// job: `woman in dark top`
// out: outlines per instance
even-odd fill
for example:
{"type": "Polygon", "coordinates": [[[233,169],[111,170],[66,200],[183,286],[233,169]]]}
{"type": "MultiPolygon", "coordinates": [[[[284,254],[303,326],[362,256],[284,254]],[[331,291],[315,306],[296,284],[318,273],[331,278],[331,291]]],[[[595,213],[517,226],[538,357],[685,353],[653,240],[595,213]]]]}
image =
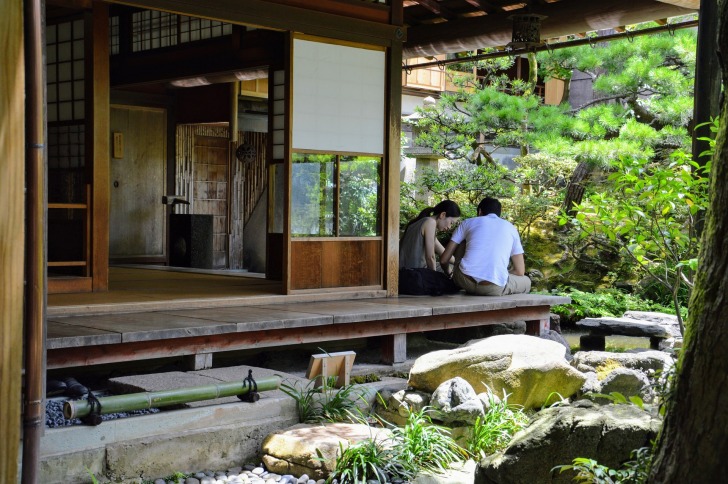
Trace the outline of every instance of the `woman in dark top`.
{"type": "Polygon", "coordinates": [[[439,255],[445,250],[436,237],[437,231],[446,231],[460,218],[460,210],[458,205],[450,200],[444,200],[435,206],[426,208],[414,219],[408,223],[400,243],[399,262],[400,269],[405,268],[409,269],[416,268],[428,268],[432,270],[440,270],[439,255]]]}

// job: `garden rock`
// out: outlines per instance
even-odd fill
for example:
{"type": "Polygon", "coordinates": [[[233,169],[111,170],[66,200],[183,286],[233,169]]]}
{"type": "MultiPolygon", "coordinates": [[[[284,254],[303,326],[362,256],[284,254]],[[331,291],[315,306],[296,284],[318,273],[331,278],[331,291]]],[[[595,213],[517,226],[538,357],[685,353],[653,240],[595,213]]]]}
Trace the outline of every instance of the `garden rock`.
{"type": "Polygon", "coordinates": [[[617,353],[598,351],[581,351],[576,353],[572,362],[574,367],[584,370],[596,371],[596,368],[611,360],[626,368],[638,369],[646,373],[650,370],[657,371],[663,371],[671,368],[674,364],[674,359],[670,356],[663,352],[655,350],[641,350],[634,352],[617,353]]]}
{"type": "Polygon", "coordinates": [[[507,393],[509,403],[521,405],[526,409],[540,407],[554,391],[567,398],[574,394],[582,385],[586,378],[565,360],[565,347],[558,343],[527,335],[501,335],[470,343],[457,349],[436,351],[423,355],[416,360],[410,372],[409,384],[412,388],[427,392],[434,392],[441,383],[458,376],[466,380],[478,393],[490,391],[498,395],[507,393]]]}
{"type": "Polygon", "coordinates": [[[439,412],[437,418],[448,424],[459,422],[474,424],[477,418],[484,416],[484,411],[482,403],[472,386],[465,380],[459,377],[455,377],[442,383],[433,393],[430,402],[433,409],[439,412]]]}
{"type": "Polygon", "coordinates": [[[565,357],[567,361],[573,360],[571,349],[568,343],[562,335],[558,332],[552,329],[550,329],[541,333],[539,337],[548,340],[556,342],[564,346],[566,351],[565,352],[565,357]]]}
{"type": "Polygon", "coordinates": [[[601,393],[605,394],[609,394],[613,392],[617,392],[628,398],[632,396],[638,396],[645,399],[649,392],[649,381],[646,375],[642,371],[628,368],[616,368],[607,375],[601,382],[601,393]]]}
{"type": "Polygon", "coordinates": [[[649,445],[650,440],[656,437],[661,421],[634,405],[611,405],[599,406],[591,402],[581,400],[570,406],[551,407],[538,412],[531,423],[524,429],[518,432],[504,451],[487,458],[479,464],[475,477],[475,484],[527,484],[545,482],[571,483],[574,476],[572,472],[555,473],[551,480],[551,469],[556,466],[571,463],[574,458],[583,457],[597,460],[600,464],[615,468],[630,458],[630,451],[649,445]]]}
{"type": "Polygon", "coordinates": [[[430,394],[414,390],[402,390],[395,393],[390,394],[388,398],[384,398],[384,405],[379,401],[376,402],[375,411],[381,418],[388,422],[399,426],[403,426],[407,422],[407,418],[410,412],[419,412],[430,404],[430,394]]]}
{"type": "Polygon", "coordinates": [[[334,469],[336,457],[340,450],[340,444],[345,448],[351,444],[370,439],[381,441],[389,440],[391,433],[385,429],[380,429],[361,424],[335,423],[317,424],[299,424],[289,428],[277,431],[267,436],[262,444],[263,462],[269,472],[278,474],[307,475],[315,479],[321,479],[327,477],[334,469]]]}

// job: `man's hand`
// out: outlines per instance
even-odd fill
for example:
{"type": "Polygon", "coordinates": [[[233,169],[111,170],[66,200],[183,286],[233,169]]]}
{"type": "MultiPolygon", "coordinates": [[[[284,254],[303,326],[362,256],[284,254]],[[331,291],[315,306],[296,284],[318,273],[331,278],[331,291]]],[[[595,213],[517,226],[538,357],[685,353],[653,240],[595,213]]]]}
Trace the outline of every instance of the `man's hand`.
{"type": "Polygon", "coordinates": [[[452,241],[449,241],[443,252],[440,257],[440,264],[445,274],[451,277],[452,273],[450,269],[451,259],[455,251],[458,246],[458,244],[452,241]]]}

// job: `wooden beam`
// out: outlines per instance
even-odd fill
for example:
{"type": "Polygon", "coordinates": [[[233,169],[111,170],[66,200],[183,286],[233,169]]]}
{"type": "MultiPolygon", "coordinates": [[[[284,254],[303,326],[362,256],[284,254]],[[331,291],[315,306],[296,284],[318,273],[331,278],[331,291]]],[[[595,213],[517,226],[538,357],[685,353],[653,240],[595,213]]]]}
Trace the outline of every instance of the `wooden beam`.
{"type": "Polygon", "coordinates": [[[269,0],[273,3],[295,7],[302,7],[307,9],[371,21],[388,23],[390,14],[390,7],[383,4],[371,2],[365,2],[358,0],[351,2],[343,2],[340,0],[269,0]]]}
{"type": "Polygon", "coordinates": [[[24,201],[25,118],[24,114],[25,84],[25,72],[23,34],[23,1],[8,1],[0,3],[0,29],[3,39],[3,54],[0,59],[0,146],[2,157],[0,164],[0,206],[4,212],[0,219],[0,311],[0,352],[2,359],[0,366],[0,436],[0,482],[18,483],[18,463],[20,443],[21,415],[21,390],[23,347],[23,298],[24,222],[25,218],[24,201]]]}
{"type": "Polygon", "coordinates": [[[500,12],[504,12],[502,6],[493,3],[485,0],[465,0],[470,4],[481,9],[482,10],[487,13],[500,12]]]}
{"type": "Polygon", "coordinates": [[[488,311],[439,315],[415,318],[406,318],[283,329],[217,334],[213,335],[104,345],[48,349],[47,369],[85,366],[155,358],[175,357],[235,350],[293,345],[392,335],[402,335],[407,333],[471,327],[517,321],[526,321],[529,328],[535,328],[549,318],[550,306],[534,306],[488,311]]]}
{"type": "Polygon", "coordinates": [[[110,186],[109,187],[110,167],[110,121],[109,36],[109,7],[107,3],[95,2],[92,13],[86,17],[86,32],[92,32],[87,37],[86,56],[91,62],[87,64],[86,73],[92,83],[91,96],[87,98],[87,120],[86,151],[90,156],[86,158],[92,165],[92,234],[91,239],[92,255],[91,270],[94,291],[106,291],[108,287],[110,186]]]}
{"type": "Polygon", "coordinates": [[[172,49],[159,49],[127,54],[113,55],[110,62],[111,82],[113,87],[159,82],[216,74],[232,73],[247,68],[269,65],[282,55],[284,38],[281,33],[266,31],[252,31],[242,36],[243,49],[236,48],[229,36],[209,39],[204,42],[185,44],[172,49]]]}
{"type": "MultiPolygon", "coordinates": [[[[564,0],[539,7],[534,13],[546,15],[541,26],[541,38],[552,38],[575,33],[604,29],[685,14],[694,13],[694,10],[652,0],[604,0],[597,2],[585,2],[581,0],[564,0]]],[[[405,58],[430,56],[505,45],[512,40],[512,23],[508,16],[521,11],[513,11],[477,17],[465,18],[433,25],[410,26],[403,54],[405,58]]]]}
{"type": "Polygon", "coordinates": [[[426,9],[441,17],[449,20],[457,17],[457,15],[437,1],[435,0],[416,0],[420,5],[426,9]]]}
{"type": "Polygon", "coordinates": [[[292,31],[331,38],[384,46],[389,46],[393,40],[403,37],[403,29],[396,26],[317,11],[307,8],[290,6],[263,0],[207,0],[203,2],[198,0],[112,0],[112,3],[157,10],[220,21],[269,29],[292,31]]]}

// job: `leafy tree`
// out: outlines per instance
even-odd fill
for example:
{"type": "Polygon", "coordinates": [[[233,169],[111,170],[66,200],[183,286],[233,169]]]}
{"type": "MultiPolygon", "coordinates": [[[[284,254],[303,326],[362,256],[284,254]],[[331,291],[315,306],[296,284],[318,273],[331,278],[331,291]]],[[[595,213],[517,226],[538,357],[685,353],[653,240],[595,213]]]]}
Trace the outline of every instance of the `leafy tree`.
{"type": "Polygon", "coordinates": [[[488,71],[477,88],[465,82],[458,92],[444,94],[436,105],[423,107],[420,111],[418,142],[450,160],[466,160],[475,164],[496,165],[492,152],[503,146],[519,146],[524,154],[536,151],[549,155],[570,158],[578,163],[565,200],[566,208],[570,210],[573,203],[581,200],[583,185],[595,167],[609,168],[609,162],[621,156],[664,160],[677,148],[689,149],[688,127],[691,121],[696,39],[696,33],[688,30],[611,42],[594,48],[585,46],[539,53],[538,60],[542,76],[568,80],[575,68],[592,76],[595,99],[581,106],[546,106],[533,92],[532,83],[520,80],[509,80],[493,70],[488,71]]]}

